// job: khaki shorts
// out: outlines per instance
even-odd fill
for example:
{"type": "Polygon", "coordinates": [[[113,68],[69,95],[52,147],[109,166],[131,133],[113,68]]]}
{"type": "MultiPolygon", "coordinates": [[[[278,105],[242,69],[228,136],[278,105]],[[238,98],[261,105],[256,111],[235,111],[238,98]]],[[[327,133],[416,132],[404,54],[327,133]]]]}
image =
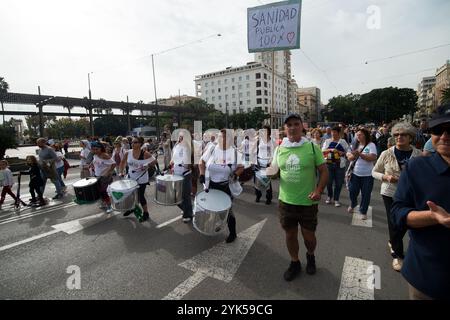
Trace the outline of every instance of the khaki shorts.
{"type": "Polygon", "coordinates": [[[281,225],[285,230],[295,228],[297,228],[299,224],[303,228],[309,231],[315,232],[318,222],[317,216],[318,210],[318,206],[317,204],[309,206],[293,205],[284,203],[279,199],[279,217],[281,225]]]}

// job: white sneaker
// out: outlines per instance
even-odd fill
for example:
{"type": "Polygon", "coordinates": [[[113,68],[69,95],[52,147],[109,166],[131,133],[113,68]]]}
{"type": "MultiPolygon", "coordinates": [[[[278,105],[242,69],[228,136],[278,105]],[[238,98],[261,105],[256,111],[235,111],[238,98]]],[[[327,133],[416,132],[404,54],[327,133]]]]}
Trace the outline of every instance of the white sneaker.
{"type": "Polygon", "coordinates": [[[361,218],[361,220],[367,220],[368,218],[367,219],[367,214],[360,214],[361,218]]]}
{"type": "Polygon", "coordinates": [[[335,207],[341,207],[341,205],[339,201],[335,201],[335,207]]]}
{"type": "Polygon", "coordinates": [[[109,214],[113,212],[113,210],[111,206],[107,206],[106,209],[106,213],[109,214]]]}
{"type": "Polygon", "coordinates": [[[354,207],[353,209],[350,205],[347,210],[349,214],[353,214],[354,210],[354,207]]]}
{"type": "Polygon", "coordinates": [[[332,202],[330,197],[328,197],[325,202],[327,204],[331,204],[331,202],[332,202]]]}
{"type": "Polygon", "coordinates": [[[400,272],[402,267],[403,261],[403,259],[399,258],[394,258],[392,264],[393,269],[398,272],[400,272]]]}

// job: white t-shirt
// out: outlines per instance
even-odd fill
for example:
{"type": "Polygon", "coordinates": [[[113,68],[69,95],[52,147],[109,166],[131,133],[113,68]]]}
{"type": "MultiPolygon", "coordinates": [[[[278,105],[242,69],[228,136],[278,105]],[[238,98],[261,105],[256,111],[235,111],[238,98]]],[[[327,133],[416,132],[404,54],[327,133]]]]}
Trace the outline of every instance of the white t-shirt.
{"type": "Polygon", "coordinates": [[[96,177],[100,177],[104,173],[111,167],[111,165],[115,164],[114,160],[110,159],[104,159],[100,158],[96,155],[94,155],[92,163],[94,167],[94,174],[96,177]]]}
{"type": "Polygon", "coordinates": [[[64,167],[64,163],[62,159],[63,158],[63,154],[61,152],[57,151],[58,152],[55,152],[58,158],[61,158],[61,160],[58,159],[55,163],[57,169],[58,168],[64,167]]]}
{"type": "Polygon", "coordinates": [[[223,151],[219,146],[215,146],[214,151],[203,153],[202,159],[206,164],[206,175],[215,183],[228,181],[230,176],[237,168],[237,164],[241,164],[241,160],[233,146],[223,151]],[[230,169],[229,163],[232,167],[230,169]]]}
{"type": "Polygon", "coordinates": [[[189,172],[188,167],[191,163],[191,153],[189,148],[187,144],[185,143],[177,143],[174,147],[172,153],[172,159],[174,163],[174,174],[176,175],[183,176],[183,174],[185,174],[189,172]]]}
{"type": "Polygon", "coordinates": [[[129,169],[128,174],[130,178],[131,179],[137,181],[138,184],[144,184],[148,183],[149,179],[149,177],[147,171],[147,165],[155,160],[155,158],[151,157],[147,159],[140,160],[133,157],[133,149],[126,151],[127,155],[127,162],[129,169]]]}
{"type": "Polygon", "coordinates": [[[268,141],[270,142],[264,141],[263,142],[264,138],[259,140],[258,153],[258,164],[263,167],[267,167],[267,166],[270,162],[273,156],[276,146],[275,142],[272,139],[268,141]]]}
{"type": "Polygon", "coordinates": [[[87,163],[87,161],[86,160],[89,155],[90,151],[88,148],[84,148],[82,151],[81,149],[80,156],[82,156],[85,158],[81,158],[80,165],[82,167],[84,167],[87,163]]]}
{"type": "MultiPolygon", "coordinates": [[[[363,177],[372,176],[372,170],[376,161],[368,161],[364,160],[360,157],[359,157],[355,165],[353,172],[356,176],[363,177]]],[[[375,144],[371,142],[363,149],[365,150],[360,151],[363,155],[373,154],[377,155],[377,150],[375,144]]],[[[365,146],[361,145],[360,144],[359,149],[360,150],[365,146]]]]}

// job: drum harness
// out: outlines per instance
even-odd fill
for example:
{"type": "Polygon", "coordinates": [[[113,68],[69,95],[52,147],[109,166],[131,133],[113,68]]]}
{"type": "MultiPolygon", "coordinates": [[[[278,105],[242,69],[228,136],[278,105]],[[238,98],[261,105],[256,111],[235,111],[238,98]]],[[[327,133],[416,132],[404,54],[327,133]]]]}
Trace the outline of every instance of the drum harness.
{"type": "MultiPolygon", "coordinates": [[[[234,162],[233,164],[229,164],[227,165],[230,169],[230,173],[229,180],[219,183],[221,185],[228,185],[230,182],[230,179],[232,179],[234,175],[232,173],[232,167],[233,165],[237,166],[237,149],[234,147],[233,146],[235,156],[234,158],[234,162]]],[[[211,165],[214,160],[215,150],[215,146],[211,151],[210,157],[207,164],[207,168],[211,165]]],[[[226,150],[223,150],[223,159],[226,159],[226,150]]]]}

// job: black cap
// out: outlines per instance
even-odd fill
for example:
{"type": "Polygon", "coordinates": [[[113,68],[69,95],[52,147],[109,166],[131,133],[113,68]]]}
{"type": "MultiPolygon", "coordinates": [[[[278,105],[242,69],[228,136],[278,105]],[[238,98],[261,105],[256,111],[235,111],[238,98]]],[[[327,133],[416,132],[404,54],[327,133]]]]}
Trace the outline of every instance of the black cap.
{"type": "Polygon", "coordinates": [[[292,113],[288,115],[287,115],[284,120],[284,124],[285,124],[289,121],[287,120],[293,119],[297,119],[301,121],[302,121],[302,119],[300,115],[296,113],[292,113]]]}
{"type": "Polygon", "coordinates": [[[428,124],[428,128],[432,128],[444,123],[449,123],[450,121],[450,104],[446,104],[439,107],[436,112],[429,121],[428,124]]]}

